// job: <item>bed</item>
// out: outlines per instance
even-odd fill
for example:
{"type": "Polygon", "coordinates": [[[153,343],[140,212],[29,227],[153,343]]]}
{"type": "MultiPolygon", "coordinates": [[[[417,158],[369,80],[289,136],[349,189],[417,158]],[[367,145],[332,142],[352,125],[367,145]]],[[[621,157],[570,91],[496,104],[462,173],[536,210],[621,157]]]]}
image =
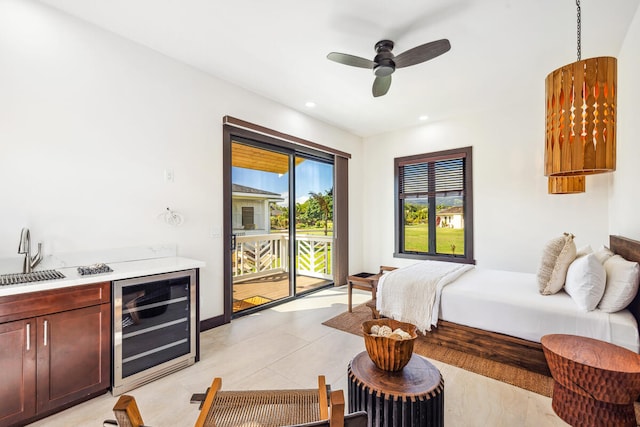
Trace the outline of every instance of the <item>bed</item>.
{"type": "MultiPolygon", "coordinates": [[[[423,339],[429,343],[439,345],[519,367],[543,374],[550,375],[540,342],[541,336],[551,333],[562,333],[588,336],[617,344],[638,353],[640,349],[638,326],[640,322],[640,298],[638,294],[627,309],[613,313],[606,313],[599,310],[586,312],[578,309],[571,297],[563,291],[553,295],[540,295],[534,274],[520,273],[474,268],[458,276],[449,284],[442,288],[437,315],[437,326],[425,333],[423,339]]],[[[610,249],[629,261],[640,262],[640,242],[619,236],[610,236],[610,249]]],[[[378,291],[378,300],[384,294],[378,291]]]]}

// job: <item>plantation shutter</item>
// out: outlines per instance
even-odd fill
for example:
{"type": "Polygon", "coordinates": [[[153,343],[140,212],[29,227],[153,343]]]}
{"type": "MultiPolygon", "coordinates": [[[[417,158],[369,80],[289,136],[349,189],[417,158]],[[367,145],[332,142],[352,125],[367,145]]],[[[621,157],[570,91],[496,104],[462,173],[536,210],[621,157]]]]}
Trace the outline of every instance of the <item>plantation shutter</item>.
{"type": "Polygon", "coordinates": [[[400,164],[398,173],[399,179],[399,195],[400,199],[412,198],[424,198],[437,195],[440,196],[462,196],[464,192],[465,155],[462,153],[454,158],[439,159],[431,161],[418,161],[400,164]]]}
{"type": "Polygon", "coordinates": [[[456,159],[446,160],[435,162],[435,191],[438,196],[462,196],[464,191],[464,158],[460,158],[456,159]]]}
{"type": "Polygon", "coordinates": [[[429,163],[413,163],[415,164],[400,165],[399,176],[400,180],[399,195],[401,199],[412,198],[427,197],[429,194],[429,171],[431,168],[429,163]]]}

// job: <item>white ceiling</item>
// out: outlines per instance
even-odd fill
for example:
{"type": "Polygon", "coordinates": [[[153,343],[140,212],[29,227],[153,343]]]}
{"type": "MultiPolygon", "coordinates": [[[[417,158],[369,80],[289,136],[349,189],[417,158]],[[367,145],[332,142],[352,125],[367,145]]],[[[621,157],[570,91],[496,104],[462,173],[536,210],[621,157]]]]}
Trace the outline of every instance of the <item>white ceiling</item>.
{"type": "MultiPolygon", "coordinates": [[[[437,120],[492,107],[494,103],[516,102],[523,86],[535,85],[541,92],[539,101],[544,103],[544,78],[554,69],[576,60],[576,4],[570,0],[226,0],[40,0],[47,4],[225,80],[358,135],[367,136],[416,125],[421,114],[437,120]],[[373,99],[371,88],[374,77],[370,70],[345,66],[325,59],[328,52],[337,51],[373,59],[375,42],[384,39],[394,40],[396,55],[415,46],[442,38],[450,39],[452,50],[426,63],[396,70],[389,94],[373,99]],[[312,110],[304,105],[312,100],[318,105],[312,110]]],[[[640,0],[582,0],[582,59],[597,56],[617,56],[640,0]]]]}

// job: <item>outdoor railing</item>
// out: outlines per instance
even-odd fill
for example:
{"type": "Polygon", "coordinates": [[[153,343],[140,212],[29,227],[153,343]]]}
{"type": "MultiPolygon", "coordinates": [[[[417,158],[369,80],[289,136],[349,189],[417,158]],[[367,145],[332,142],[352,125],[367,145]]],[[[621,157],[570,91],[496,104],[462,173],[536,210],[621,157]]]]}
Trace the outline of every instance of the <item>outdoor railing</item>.
{"type": "MultiPolygon", "coordinates": [[[[234,283],[289,271],[288,248],[289,236],[282,234],[262,234],[254,235],[237,236],[235,251],[232,257],[232,269],[234,283]]],[[[296,234],[296,249],[297,257],[296,262],[297,274],[324,279],[332,280],[331,259],[332,236],[296,234]]]]}

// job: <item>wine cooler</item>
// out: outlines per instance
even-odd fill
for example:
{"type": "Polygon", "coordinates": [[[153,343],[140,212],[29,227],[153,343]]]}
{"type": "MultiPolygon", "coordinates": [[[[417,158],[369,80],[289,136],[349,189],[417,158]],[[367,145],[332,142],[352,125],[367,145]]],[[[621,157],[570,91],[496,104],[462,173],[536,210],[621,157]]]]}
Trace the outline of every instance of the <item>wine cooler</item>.
{"type": "Polygon", "coordinates": [[[197,273],[195,269],[116,281],[113,282],[113,345],[112,394],[116,396],[175,371],[195,363],[197,348],[197,313],[196,309],[197,281],[197,273]]]}

